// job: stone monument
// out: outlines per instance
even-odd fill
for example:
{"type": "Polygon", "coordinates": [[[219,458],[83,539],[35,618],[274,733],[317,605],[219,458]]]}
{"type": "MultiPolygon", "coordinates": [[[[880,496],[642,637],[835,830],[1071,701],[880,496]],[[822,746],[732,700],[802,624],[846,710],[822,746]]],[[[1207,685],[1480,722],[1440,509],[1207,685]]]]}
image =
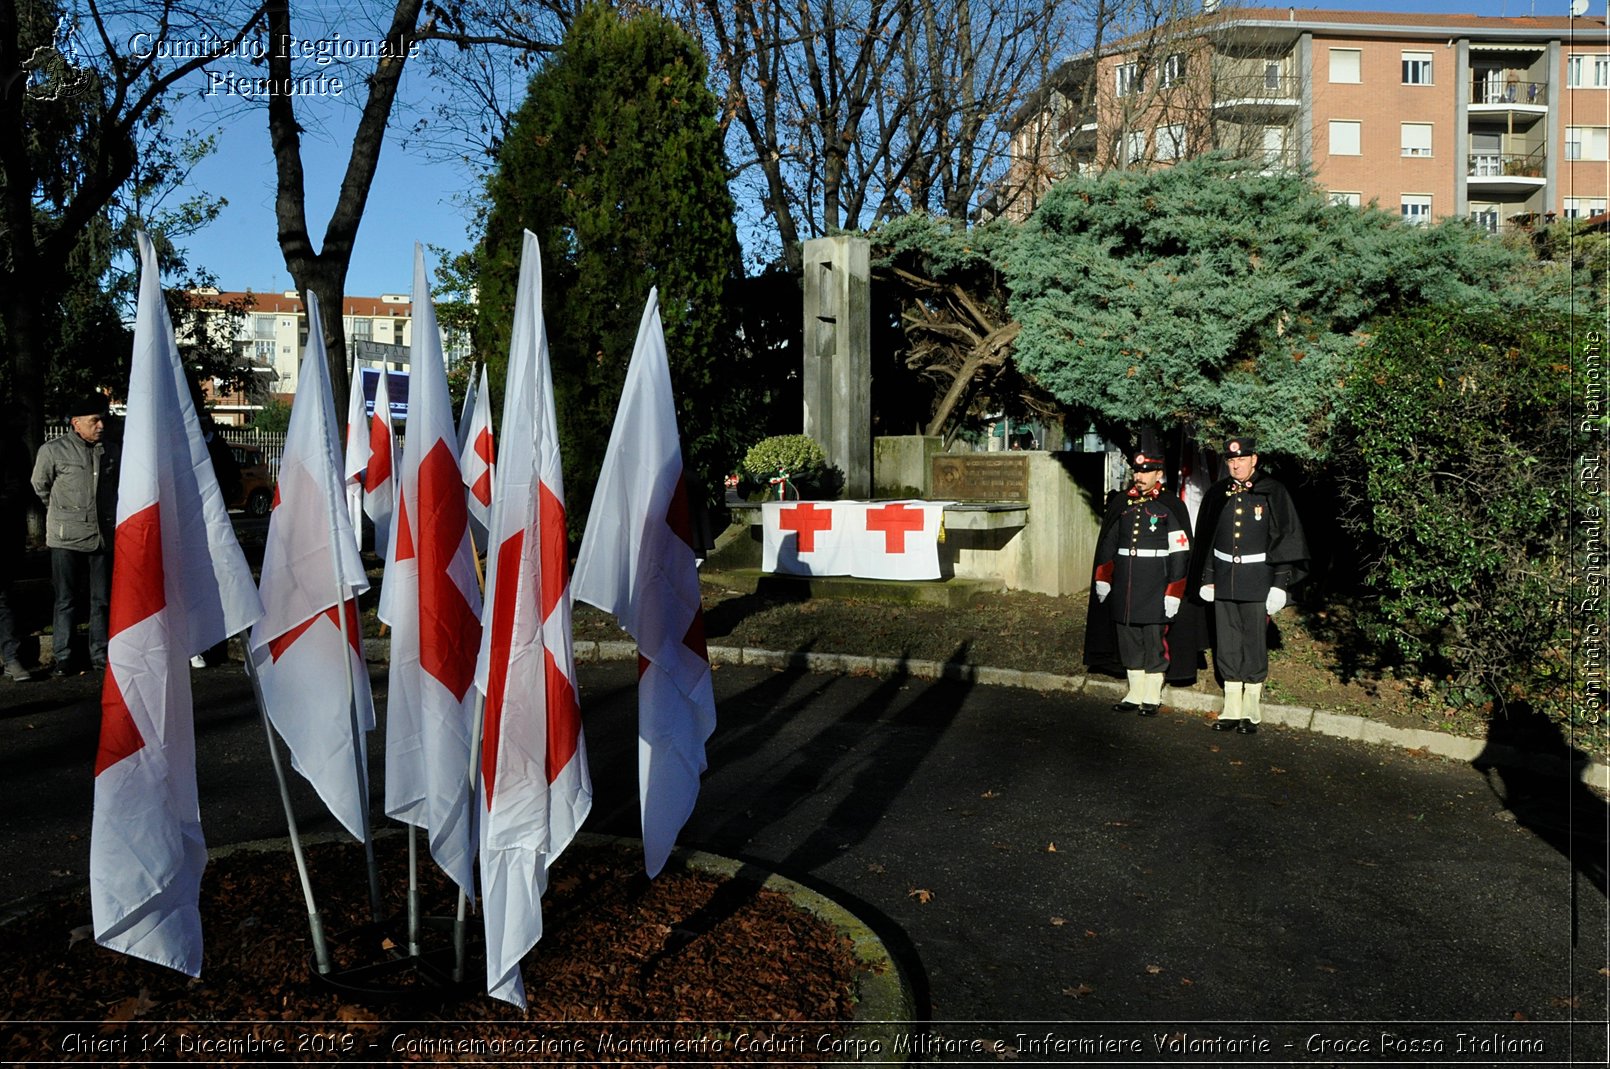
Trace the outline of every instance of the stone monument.
{"type": "Polygon", "coordinates": [[[804,308],[803,431],[821,445],[831,463],[839,467],[845,475],[844,498],[866,499],[872,490],[870,316],[870,242],[863,237],[837,236],[807,240],[804,244],[804,308]]]}

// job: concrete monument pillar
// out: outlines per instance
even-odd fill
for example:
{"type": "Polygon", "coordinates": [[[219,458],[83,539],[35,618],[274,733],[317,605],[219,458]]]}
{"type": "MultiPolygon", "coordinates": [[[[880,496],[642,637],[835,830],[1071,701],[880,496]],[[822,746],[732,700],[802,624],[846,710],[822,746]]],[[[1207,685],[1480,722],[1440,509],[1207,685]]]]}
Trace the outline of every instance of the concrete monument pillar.
{"type": "Polygon", "coordinates": [[[824,448],[830,462],[845,472],[844,497],[853,499],[870,497],[872,479],[870,389],[870,244],[866,238],[838,235],[804,242],[804,306],[803,431],[824,448]]]}

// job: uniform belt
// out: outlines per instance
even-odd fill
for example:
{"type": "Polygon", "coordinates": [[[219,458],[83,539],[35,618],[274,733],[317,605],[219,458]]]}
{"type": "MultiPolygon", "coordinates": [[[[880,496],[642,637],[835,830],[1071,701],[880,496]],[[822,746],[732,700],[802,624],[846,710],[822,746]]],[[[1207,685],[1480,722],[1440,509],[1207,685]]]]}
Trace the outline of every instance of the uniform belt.
{"type": "Polygon", "coordinates": [[[1233,555],[1215,548],[1214,553],[1216,558],[1236,564],[1251,563],[1263,563],[1267,557],[1266,553],[1257,553],[1233,555]]]}
{"type": "Polygon", "coordinates": [[[1171,554],[1171,550],[1163,549],[1142,549],[1120,548],[1117,551],[1118,555],[1137,557],[1165,557],[1171,554]]]}

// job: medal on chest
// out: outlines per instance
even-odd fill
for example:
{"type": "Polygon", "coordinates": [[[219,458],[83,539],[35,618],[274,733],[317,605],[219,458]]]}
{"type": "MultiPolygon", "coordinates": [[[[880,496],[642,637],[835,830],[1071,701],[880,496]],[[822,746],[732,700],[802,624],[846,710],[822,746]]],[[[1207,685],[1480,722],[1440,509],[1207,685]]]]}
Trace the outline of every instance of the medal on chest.
{"type": "Polygon", "coordinates": [[[1160,518],[1155,514],[1148,514],[1149,527],[1148,528],[1149,532],[1155,532],[1160,518]]]}
{"type": "Polygon", "coordinates": [[[1264,507],[1262,504],[1254,505],[1254,513],[1255,521],[1261,522],[1264,512],[1264,507]]]}

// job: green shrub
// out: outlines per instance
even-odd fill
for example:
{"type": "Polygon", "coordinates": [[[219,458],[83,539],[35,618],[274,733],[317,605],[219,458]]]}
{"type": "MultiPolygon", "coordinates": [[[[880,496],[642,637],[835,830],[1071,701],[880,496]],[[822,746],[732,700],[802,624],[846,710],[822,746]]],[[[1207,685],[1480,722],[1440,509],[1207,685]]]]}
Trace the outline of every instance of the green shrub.
{"type": "Polygon", "coordinates": [[[1499,712],[1521,703],[1547,715],[1575,737],[1602,732],[1600,703],[1584,701],[1579,676],[1570,669],[1582,632],[1569,607],[1578,577],[1573,519],[1599,508],[1575,470],[1581,459],[1599,454],[1579,423],[1571,418],[1573,378],[1586,379],[1567,319],[1544,311],[1513,309],[1499,315],[1446,308],[1428,308],[1382,320],[1347,377],[1334,452],[1348,525],[1365,548],[1366,636],[1437,682],[1442,699],[1455,706],[1491,702],[1499,712]]]}
{"type": "Polygon", "coordinates": [[[835,466],[830,465],[824,452],[817,442],[806,434],[775,436],[763,439],[748,450],[742,462],[743,490],[751,500],[778,497],[776,487],[770,482],[781,474],[786,476],[790,487],[802,498],[827,499],[836,498],[843,485],[843,473],[835,466]]]}

